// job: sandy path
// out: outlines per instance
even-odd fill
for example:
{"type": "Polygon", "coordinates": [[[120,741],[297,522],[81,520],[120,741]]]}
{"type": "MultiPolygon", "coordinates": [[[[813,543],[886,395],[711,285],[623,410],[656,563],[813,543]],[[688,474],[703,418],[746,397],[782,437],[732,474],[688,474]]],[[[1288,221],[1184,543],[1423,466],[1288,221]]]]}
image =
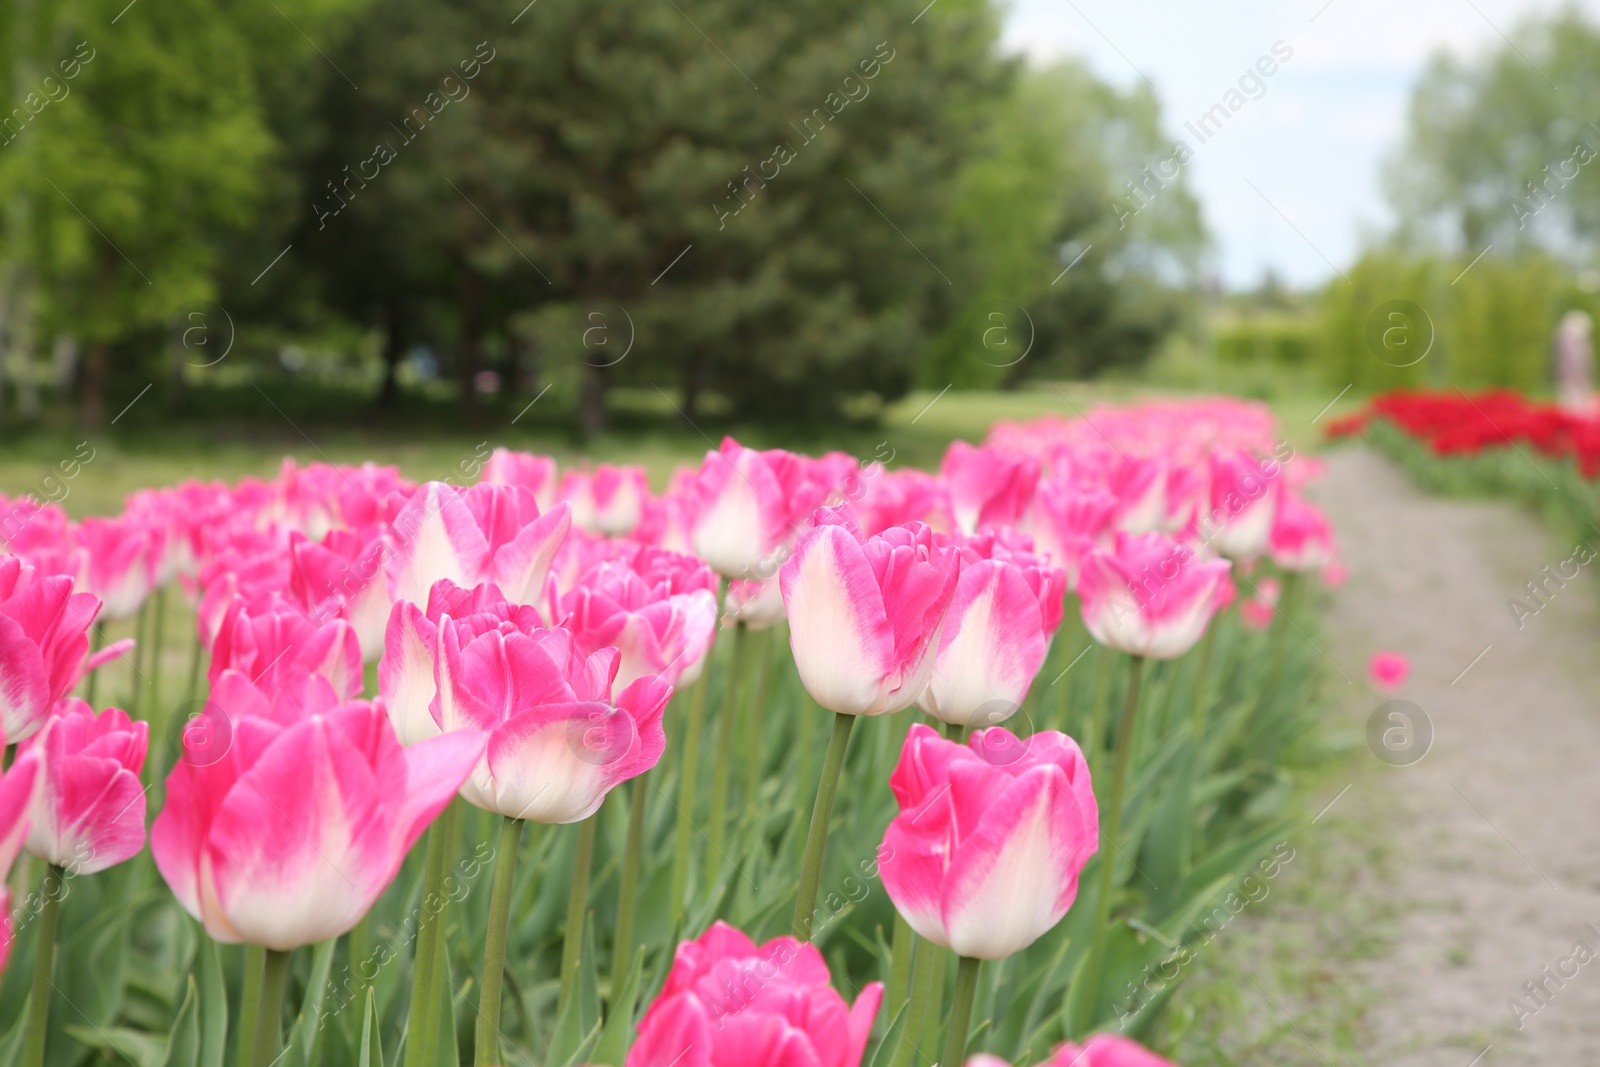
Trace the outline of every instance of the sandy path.
{"type": "Polygon", "coordinates": [[[1401,696],[1417,703],[1432,721],[1436,737],[1427,756],[1410,767],[1380,767],[1338,803],[1393,841],[1393,882],[1373,889],[1394,894],[1400,911],[1387,955],[1368,964],[1364,979],[1379,991],[1362,1044],[1368,1062],[1394,1067],[1462,1067],[1525,1063],[1569,1067],[1600,1064],[1600,699],[1600,559],[1593,560],[1519,631],[1506,602],[1548,564],[1554,569],[1574,548],[1557,545],[1539,520],[1508,503],[1438,499],[1413,486],[1399,470],[1371,451],[1353,448],[1330,454],[1328,476],[1314,491],[1339,531],[1351,577],[1336,594],[1327,632],[1327,654],[1353,682],[1345,711],[1359,724],[1382,702],[1365,687],[1364,661],[1376,647],[1403,651],[1414,671],[1401,696]],[[1544,1007],[1523,988],[1531,980],[1549,990],[1544,1007]],[[1514,1023],[1510,997],[1527,1006],[1520,1030],[1514,1023]],[[1580,938],[1593,948],[1594,961],[1573,951],[1580,938]],[[1552,979],[1559,967],[1575,977],[1552,979]]]}

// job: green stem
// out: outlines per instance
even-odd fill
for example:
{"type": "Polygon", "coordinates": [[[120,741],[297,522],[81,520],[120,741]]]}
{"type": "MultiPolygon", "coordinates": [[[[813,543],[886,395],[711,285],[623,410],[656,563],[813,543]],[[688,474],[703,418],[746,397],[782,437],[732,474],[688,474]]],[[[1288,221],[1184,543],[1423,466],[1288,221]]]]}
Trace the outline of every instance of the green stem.
{"type": "Polygon", "coordinates": [[[812,755],[813,757],[815,725],[823,712],[801,687],[799,717],[796,729],[794,746],[798,751],[795,779],[795,808],[793,816],[794,833],[798,832],[806,816],[805,796],[809,795],[812,755]]]}
{"type": "Polygon", "coordinates": [[[254,1067],[269,1067],[277,1058],[281,1047],[283,1010],[291,956],[290,952],[267,949],[261,989],[260,1008],[255,1045],[254,1067]]]}
{"type": "Polygon", "coordinates": [[[1205,736],[1206,720],[1209,705],[1206,697],[1214,651],[1215,637],[1220,620],[1213,616],[1202,641],[1201,660],[1195,684],[1194,697],[1191,711],[1192,729],[1196,745],[1201,744],[1205,736]]]}
{"type": "Polygon", "coordinates": [[[763,766],[765,732],[774,670],[772,664],[772,630],[768,629],[753,637],[755,670],[749,689],[753,698],[743,717],[744,721],[746,748],[746,773],[744,802],[752,815],[756,812],[756,802],[763,766]]]}
{"type": "Polygon", "coordinates": [[[497,849],[496,866],[491,893],[480,1001],[476,1024],[474,1062],[476,1067],[489,1067],[499,1060],[499,1026],[509,914],[522,821],[505,815],[502,821],[497,849]]]}
{"type": "Polygon", "coordinates": [[[649,771],[645,771],[630,783],[631,796],[627,836],[623,853],[618,894],[618,911],[613,942],[613,992],[620,990],[635,951],[634,934],[638,882],[642,859],[649,771]]]}
{"type": "Polygon", "coordinates": [[[1099,771],[1101,748],[1103,743],[1104,717],[1107,703],[1113,651],[1104,646],[1098,646],[1096,653],[1096,673],[1089,722],[1084,735],[1086,743],[1085,755],[1092,771],[1099,771]]]}
{"type": "MultiPolygon", "coordinates": [[[[105,624],[103,620],[97,620],[91,628],[91,641],[90,658],[102,650],[105,643],[105,624]]],[[[92,709],[95,704],[99,668],[88,674],[86,697],[86,701],[92,709]]]]}
{"type": "Polygon", "coordinates": [[[834,798],[855,719],[853,715],[836,714],[812,814],[799,881],[793,924],[793,936],[802,941],[810,942],[816,899],[821,876],[834,798]]]}
{"type": "Polygon", "coordinates": [[[449,842],[454,829],[457,800],[452,799],[444,814],[429,827],[426,836],[423,885],[418,904],[418,917],[411,997],[408,1013],[405,1067],[426,1067],[434,1052],[434,1023],[437,1016],[438,964],[447,900],[443,889],[448,863],[449,842]]]}
{"type": "Polygon", "coordinates": [[[598,820],[597,816],[592,816],[579,824],[577,845],[573,863],[572,887],[569,897],[560,976],[560,985],[556,1018],[561,1018],[576,990],[578,972],[582,954],[588,891],[598,820]]]}
{"type": "Polygon", "coordinates": [[[893,931],[890,977],[885,1005],[885,1016],[892,1020],[905,1002],[910,987],[914,950],[914,935],[907,921],[897,911],[893,931]]]}
{"type": "Polygon", "coordinates": [[[135,644],[128,661],[130,666],[129,689],[125,709],[131,718],[137,718],[142,694],[140,662],[144,657],[147,645],[145,638],[151,604],[151,598],[147,596],[141,605],[135,619],[135,644]]]}
{"type": "Polygon", "coordinates": [[[371,916],[369,912],[353,927],[348,936],[347,944],[348,968],[359,990],[367,984],[361,973],[362,966],[371,950],[371,930],[370,926],[371,916]]]}
{"type": "Polygon", "coordinates": [[[954,996],[952,1003],[942,1064],[959,1065],[964,1061],[981,960],[969,957],[960,957],[954,996]]]}
{"type": "Polygon", "coordinates": [[[750,644],[747,626],[741,622],[735,625],[732,654],[721,706],[713,773],[711,806],[708,835],[709,844],[715,856],[707,858],[712,867],[719,867],[726,852],[727,809],[736,723],[739,717],[739,691],[750,644]]]}
{"type": "MultiPolygon", "coordinates": [[[[1143,657],[1131,655],[1128,687],[1124,709],[1116,740],[1115,759],[1111,790],[1101,827],[1103,844],[1099,851],[1101,863],[1092,942],[1084,978],[1096,994],[1082,999],[1081,1003],[1093,1006],[1099,994],[1109,931],[1109,919],[1115,882],[1116,858],[1127,775],[1132,755],[1143,663],[1143,657]]],[[[1093,1019],[1072,1020],[1076,1030],[1082,1031],[1093,1019]]]]}
{"type": "Polygon", "coordinates": [[[693,833],[697,832],[692,816],[698,783],[698,766],[701,738],[703,732],[705,700],[710,672],[710,650],[691,691],[685,726],[681,760],[671,886],[671,917],[673,930],[677,930],[685,911],[688,873],[693,833]]]}
{"type": "Polygon", "coordinates": [[[918,1052],[934,991],[937,964],[941,953],[938,947],[913,934],[912,943],[915,955],[915,966],[909,1005],[899,1027],[900,1040],[889,1067],[909,1067],[918,1052]]]}
{"type": "Polygon", "coordinates": [[[261,994],[266,960],[266,949],[262,946],[250,944],[245,946],[242,989],[240,999],[240,1020],[236,1040],[234,1062],[241,1067],[251,1063],[259,1027],[261,994]]]}
{"type": "Polygon", "coordinates": [[[943,732],[946,740],[959,744],[965,743],[969,727],[961,724],[943,723],[943,732]]]}
{"type": "Polygon", "coordinates": [[[148,663],[149,671],[149,701],[150,717],[164,714],[160,699],[161,659],[164,641],[164,628],[166,586],[157,587],[154,594],[151,650],[148,663]]]}
{"type": "Polygon", "coordinates": [[[64,872],[62,866],[51,864],[40,890],[44,898],[39,917],[39,926],[33,982],[29,1001],[25,1043],[21,1061],[22,1067],[40,1067],[44,1061],[49,1011],[54,986],[52,980],[60,902],[64,894],[64,872]]]}

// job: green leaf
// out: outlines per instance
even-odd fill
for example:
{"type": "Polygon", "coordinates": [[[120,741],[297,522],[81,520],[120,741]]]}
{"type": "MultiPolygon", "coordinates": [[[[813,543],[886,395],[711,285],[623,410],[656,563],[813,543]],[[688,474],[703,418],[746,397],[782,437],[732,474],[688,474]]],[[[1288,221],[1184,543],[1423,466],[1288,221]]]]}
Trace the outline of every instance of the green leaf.
{"type": "Polygon", "coordinates": [[[197,1004],[198,994],[195,979],[191,976],[187,979],[184,999],[175,1017],[166,1042],[165,1054],[161,1062],[164,1067],[198,1067],[200,1037],[197,1004]]]}
{"type": "Polygon", "coordinates": [[[69,1024],[63,1028],[69,1035],[82,1044],[90,1047],[114,1052],[124,1057],[137,1067],[161,1067],[166,1053],[166,1037],[123,1027],[86,1027],[69,1024]]]}
{"type": "Polygon", "coordinates": [[[356,1067],[384,1067],[378,1016],[374,990],[369,987],[366,993],[361,1034],[361,1043],[356,1067]]]}
{"type": "Polygon", "coordinates": [[[600,1039],[592,1056],[594,1063],[608,1067],[623,1067],[633,1031],[637,999],[646,950],[641,946],[634,954],[625,980],[620,989],[613,990],[613,997],[600,1039]]]}

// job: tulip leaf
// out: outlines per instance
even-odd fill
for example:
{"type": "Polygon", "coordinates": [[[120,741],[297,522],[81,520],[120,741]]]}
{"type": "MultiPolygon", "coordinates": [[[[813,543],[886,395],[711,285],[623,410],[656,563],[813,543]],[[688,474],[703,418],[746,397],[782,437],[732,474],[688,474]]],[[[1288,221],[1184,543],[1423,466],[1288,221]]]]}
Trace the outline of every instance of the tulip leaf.
{"type": "Polygon", "coordinates": [[[337,938],[331,938],[316,945],[310,974],[299,1013],[288,1037],[285,1053],[280,1061],[283,1067],[307,1067],[318,1062],[316,1048],[324,1024],[323,1009],[337,938]]]}
{"type": "Polygon", "coordinates": [[[634,954],[625,980],[620,988],[614,988],[608,1014],[604,1022],[601,1036],[592,1057],[595,1064],[607,1067],[622,1067],[629,1047],[635,1022],[637,996],[643,972],[646,950],[641,946],[634,954]]]}
{"type": "Polygon", "coordinates": [[[438,962],[439,974],[437,994],[442,1000],[436,1046],[430,1062],[454,1066],[459,1063],[459,1043],[457,1031],[456,1000],[456,985],[452,975],[449,951],[444,951],[444,942],[442,938],[438,962]]]}
{"type": "Polygon", "coordinates": [[[167,1041],[164,1036],[123,1027],[93,1027],[68,1024],[62,1029],[74,1039],[82,1044],[90,1047],[114,1052],[124,1057],[137,1067],[160,1067],[165,1057],[167,1041]]]}
{"type": "Polygon", "coordinates": [[[374,990],[369,986],[366,991],[361,1032],[361,1041],[356,1067],[384,1067],[381,1038],[374,990]]]}
{"type": "Polygon", "coordinates": [[[894,1051],[905,1036],[898,1026],[909,1008],[909,1001],[906,1001],[888,1021],[883,1038],[873,1052],[870,1060],[866,1061],[864,1067],[879,1067],[880,1062],[887,1064],[894,1051]]]}
{"type": "Polygon", "coordinates": [[[26,999],[22,1008],[9,1030],[0,1039],[0,1067],[13,1067],[19,1059],[23,1038],[24,1022],[28,1013],[26,999]]]}
{"type": "Polygon", "coordinates": [[[186,992],[168,1035],[162,1067],[197,1067],[200,1048],[200,1037],[197,1006],[198,992],[195,980],[191,975],[186,982],[186,992]]]}

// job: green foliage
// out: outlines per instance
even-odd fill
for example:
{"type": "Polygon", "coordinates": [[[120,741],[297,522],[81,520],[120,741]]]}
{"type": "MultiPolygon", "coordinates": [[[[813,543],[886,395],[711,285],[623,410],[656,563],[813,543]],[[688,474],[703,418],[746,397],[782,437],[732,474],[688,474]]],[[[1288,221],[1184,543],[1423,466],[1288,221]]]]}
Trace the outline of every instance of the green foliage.
{"type": "Polygon", "coordinates": [[[1562,313],[1573,308],[1600,309],[1596,295],[1580,288],[1570,271],[1549,255],[1532,252],[1509,260],[1487,255],[1474,264],[1467,258],[1372,251],[1346,272],[1349,281],[1335,277],[1327,286],[1322,303],[1316,358],[1329,384],[1367,390],[1450,385],[1470,390],[1501,386],[1537,394],[1549,389],[1553,332],[1562,313]],[[1393,326],[1409,348],[1398,344],[1381,358],[1368,331],[1381,334],[1393,326]],[[1390,319],[1380,312],[1384,305],[1397,300],[1411,301],[1426,313],[1423,319],[1404,309],[1402,319],[1390,319]],[[1421,353],[1431,332],[1432,347],[1421,353]]]}

